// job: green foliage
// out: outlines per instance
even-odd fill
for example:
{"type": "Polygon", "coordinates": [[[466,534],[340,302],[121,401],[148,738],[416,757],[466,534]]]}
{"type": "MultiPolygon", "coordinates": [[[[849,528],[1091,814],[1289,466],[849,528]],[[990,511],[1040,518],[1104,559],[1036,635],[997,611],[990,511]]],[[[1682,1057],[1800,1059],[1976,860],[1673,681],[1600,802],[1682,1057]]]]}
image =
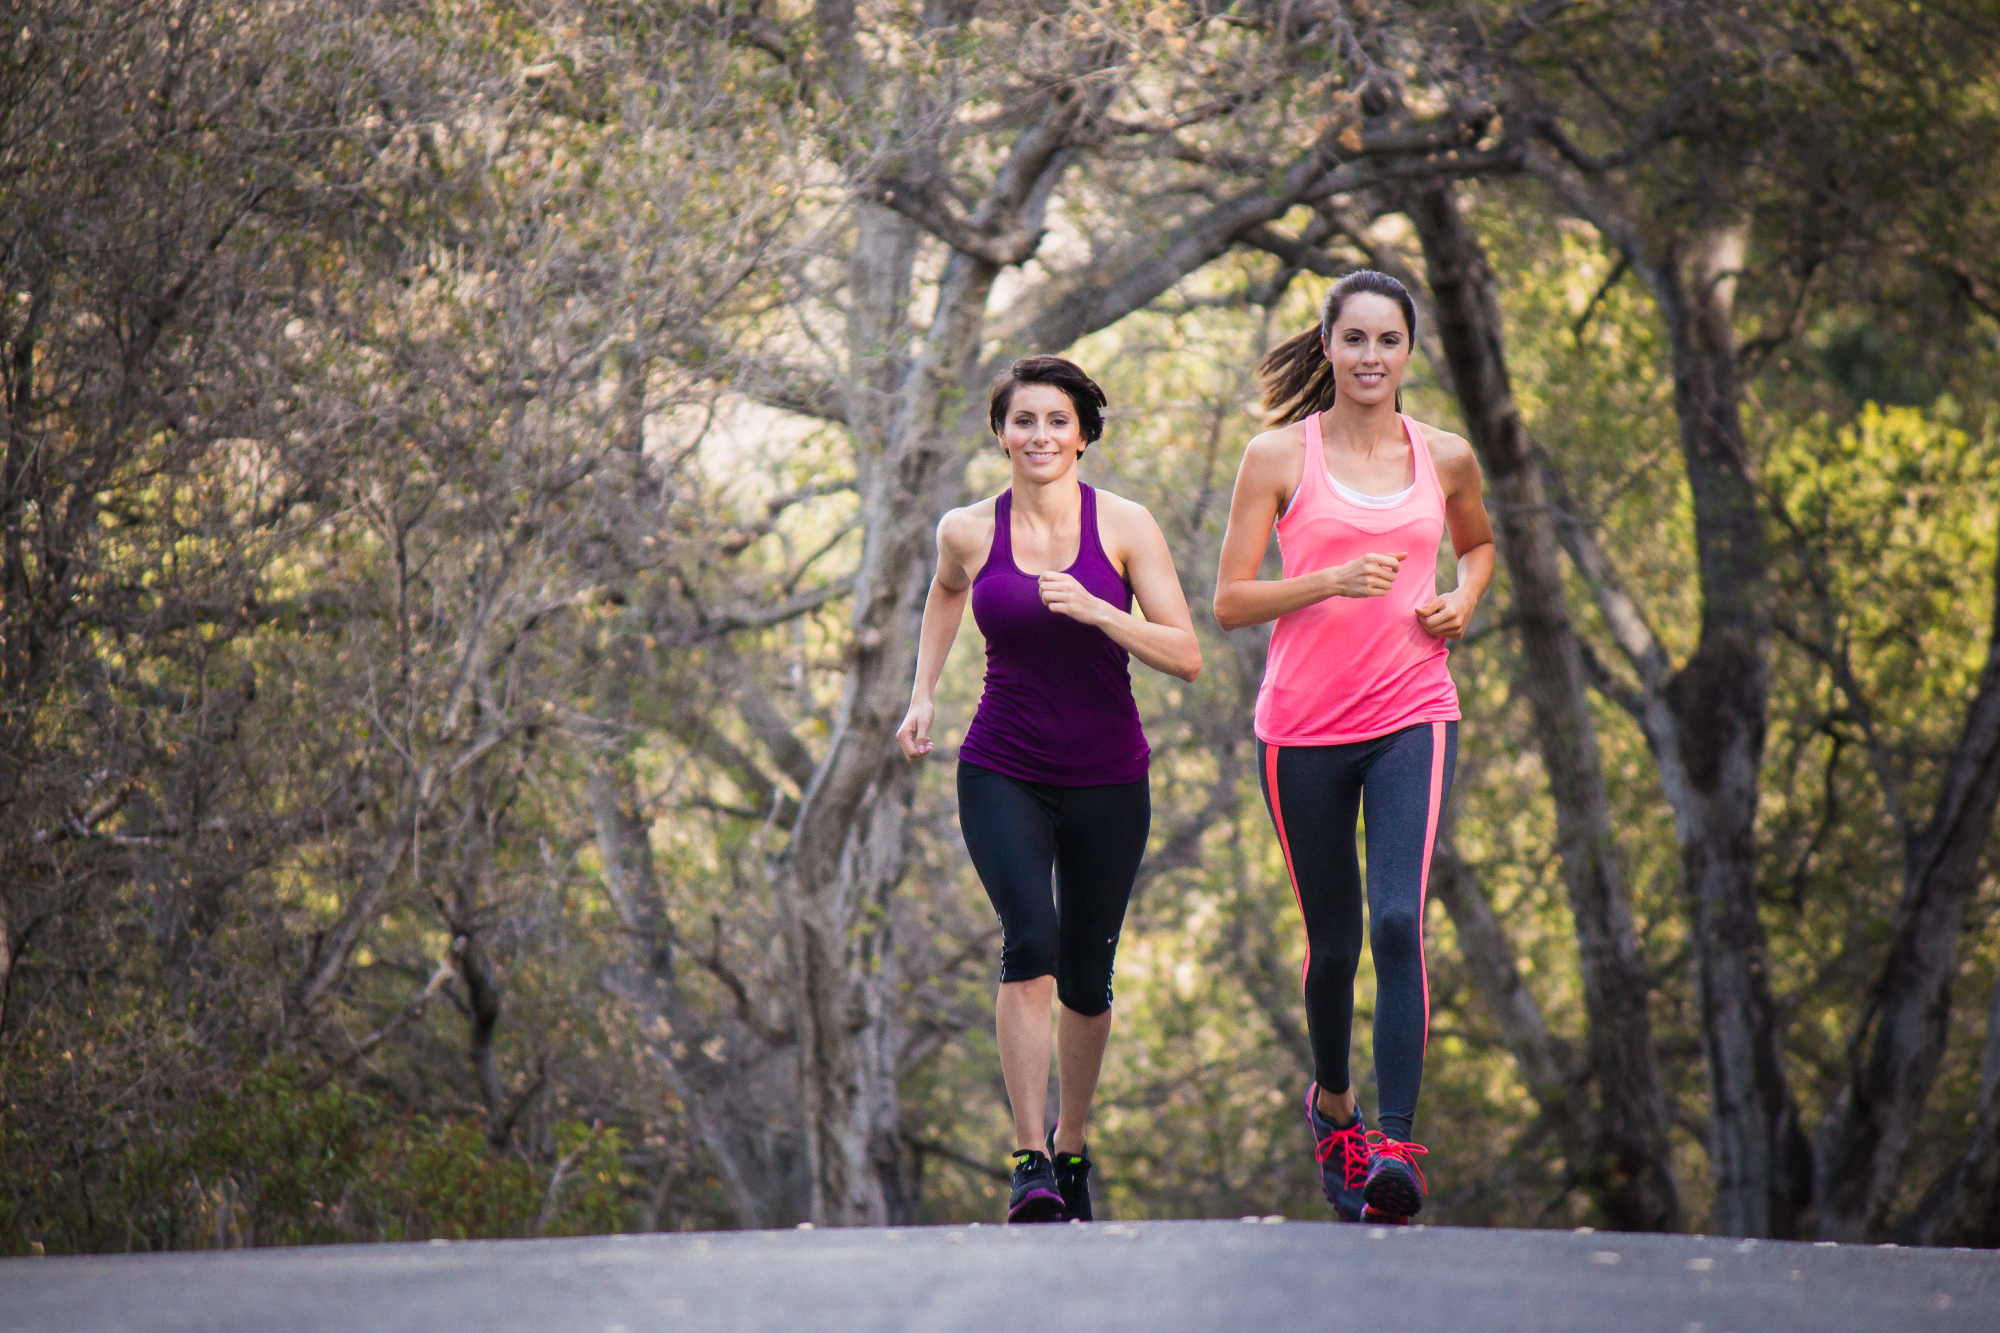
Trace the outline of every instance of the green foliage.
{"type": "Polygon", "coordinates": [[[631,1229],[636,1219],[621,1132],[565,1121],[554,1125],[560,1172],[492,1151],[476,1124],[389,1109],[380,1099],[334,1084],[309,1092],[289,1070],[256,1072],[226,1087],[157,1109],[143,1126],[66,1145],[40,1144],[11,1122],[0,1136],[0,1252],[25,1255],[36,1243],[52,1254],[382,1241],[594,1234],[631,1229]]]}

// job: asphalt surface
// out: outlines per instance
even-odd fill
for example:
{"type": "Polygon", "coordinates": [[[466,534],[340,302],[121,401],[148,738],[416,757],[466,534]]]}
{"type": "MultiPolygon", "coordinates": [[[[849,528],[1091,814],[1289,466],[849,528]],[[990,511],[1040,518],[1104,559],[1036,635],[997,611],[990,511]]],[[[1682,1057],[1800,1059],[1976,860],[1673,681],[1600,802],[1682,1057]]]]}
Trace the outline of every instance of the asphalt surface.
{"type": "Polygon", "coordinates": [[[2000,1331],[2000,1254],[1674,1237],[1443,1228],[1388,1229],[1301,1222],[1184,1222],[630,1236],[561,1240],[442,1243],[0,1262],[0,1329],[10,1333],[177,1331],[216,1333],[477,1329],[482,1333],[650,1333],[654,1330],[1041,1330],[1324,1329],[1664,1333],[2000,1331]]]}

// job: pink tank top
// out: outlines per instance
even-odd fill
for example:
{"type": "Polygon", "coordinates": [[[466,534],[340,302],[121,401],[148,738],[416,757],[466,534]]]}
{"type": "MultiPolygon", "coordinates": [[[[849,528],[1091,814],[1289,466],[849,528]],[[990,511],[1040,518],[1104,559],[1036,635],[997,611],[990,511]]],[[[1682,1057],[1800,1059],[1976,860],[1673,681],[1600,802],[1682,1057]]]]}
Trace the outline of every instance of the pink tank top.
{"type": "Polygon", "coordinates": [[[1326,466],[1318,413],[1305,421],[1305,455],[1300,480],[1289,507],[1275,525],[1285,579],[1348,562],[1368,553],[1408,553],[1389,592],[1381,598],[1331,597],[1276,620],[1255,712],[1255,734],[1268,744],[1286,746],[1334,745],[1374,739],[1414,724],[1460,719],[1446,641],[1426,633],[1415,610],[1435,596],[1437,552],[1445,529],[1444,494],[1421,431],[1411,417],[1400,416],[1412,448],[1415,482],[1402,502],[1386,509],[1358,505],[1338,495],[1326,466]]]}

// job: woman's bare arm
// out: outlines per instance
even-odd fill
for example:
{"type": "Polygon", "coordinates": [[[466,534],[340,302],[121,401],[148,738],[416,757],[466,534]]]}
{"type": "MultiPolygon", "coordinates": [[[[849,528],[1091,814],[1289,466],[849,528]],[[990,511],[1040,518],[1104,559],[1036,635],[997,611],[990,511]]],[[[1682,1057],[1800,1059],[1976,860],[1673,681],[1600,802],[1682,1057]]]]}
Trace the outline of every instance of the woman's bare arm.
{"type": "Polygon", "coordinates": [[[919,760],[934,748],[928,734],[935,718],[934,691],[961,624],[971,585],[969,562],[980,543],[981,534],[991,520],[982,520],[973,507],[948,511],[937,530],[938,566],[931,582],[921,624],[916,674],[909,710],[895,737],[907,760],[919,760]]]}
{"type": "Polygon", "coordinates": [[[1144,620],[1089,593],[1073,576],[1055,570],[1043,574],[1039,578],[1042,600],[1050,609],[1099,628],[1147,666],[1192,682],[1202,666],[1200,648],[1170,550],[1156,522],[1143,506],[1098,491],[1100,532],[1121,559],[1144,620]]]}
{"type": "Polygon", "coordinates": [[[1476,455],[1467,441],[1458,436],[1429,427],[1423,427],[1445,498],[1446,521],[1457,558],[1458,584],[1452,591],[1435,597],[1417,609],[1421,626],[1435,637],[1451,639],[1462,637],[1494,573],[1496,552],[1490,521],[1483,504],[1482,483],[1476,455]]]}
{"type": "Polygon", "coordinates": [[[1260,624],[1334,596],[1373,597],[1386,595],[1407,552],[1370,553],[1342,565],[1319,569],[1291,578],[1264,580],[1257,576],[1282,506],[1298,483],[1303,466],[1303,444],[1297,431],[1286,429],[1259,434],[1246,449],[1232,495],[1230,516],[1222,547],[1214,603],[1217,622],[1227,631],[1260,624]]]}

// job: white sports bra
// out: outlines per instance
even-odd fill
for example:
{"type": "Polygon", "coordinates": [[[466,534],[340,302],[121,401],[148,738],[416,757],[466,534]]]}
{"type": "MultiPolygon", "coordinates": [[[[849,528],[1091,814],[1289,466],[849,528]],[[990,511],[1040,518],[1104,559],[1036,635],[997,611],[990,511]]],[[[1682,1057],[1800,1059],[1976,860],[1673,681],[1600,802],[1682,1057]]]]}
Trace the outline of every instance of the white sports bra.
{"type": "Polygon", "coordinates": [[[1390,496],[1373,496],[1355,490],[1338,481],[1329,471],[1328,479],[1341,497],[1350,502],[1364,507],[1385,509],[1395,507],[1408,498],[1414,489],[1415,482],[1390,496]]]}

